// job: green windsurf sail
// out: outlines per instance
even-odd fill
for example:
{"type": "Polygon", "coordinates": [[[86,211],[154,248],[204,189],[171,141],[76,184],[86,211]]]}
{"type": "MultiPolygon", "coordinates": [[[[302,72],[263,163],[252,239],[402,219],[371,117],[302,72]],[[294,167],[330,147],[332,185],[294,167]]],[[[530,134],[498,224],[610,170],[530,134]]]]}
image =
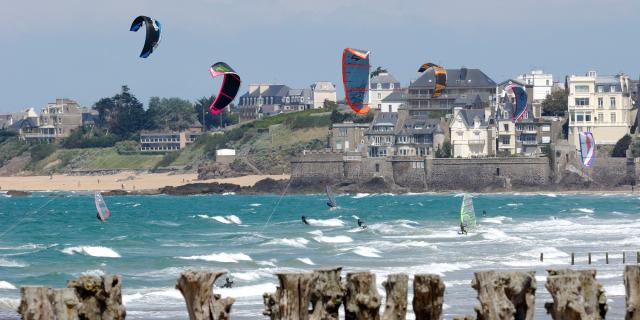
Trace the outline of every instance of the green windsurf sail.
{"type": "Polygon", "coordinates": [[[475,209],[474,211],[472,196],[468,194],[464,194],[463,201],[461,206],[460,217],[460,221],[467,231],[475,231],[476,227],[475,209]]]}

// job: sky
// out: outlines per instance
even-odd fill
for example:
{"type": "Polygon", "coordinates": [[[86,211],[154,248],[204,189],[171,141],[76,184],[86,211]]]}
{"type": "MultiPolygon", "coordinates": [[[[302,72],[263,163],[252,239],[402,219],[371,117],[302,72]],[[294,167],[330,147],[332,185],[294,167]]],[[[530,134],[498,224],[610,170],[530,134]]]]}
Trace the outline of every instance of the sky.
{"type": "Polygon", "coordinates": [[[600,75],[624,72],[637,79],[640,66],[637,24],[640,2],[635,0],[379,0],[109,0],[0,0],[0,112],[16,111],[28,107],[39,109],[57,97],[73,98],[85,106],[91,106],[101,98],[115,95],[125,83],[146,106],[151,96],[179,97],[191,100],[217,93],[221,79],[213,79],[208,72],[209,66],[218,61],[227,62],[242,76],[243,93],[248,83],[276,83],[304,89],[316,81],[330,81],[337,85],[338,97],[343,97],[340,61],[343,47],[371,50],[371,65],[386,67],[405,86],[418,77],[417,69],[421,63],[434,62],[449,68],[479,68],[498,83],[538,67],[554,74],[554,78],[563,81],[565,75],[597,70],[600,75]],[[144,32],[128,32],[131,22],[137,15],[146,15],[161,21],[163,28],[163,40],[149,59],[138,58],[144,42],[144,32]]]}

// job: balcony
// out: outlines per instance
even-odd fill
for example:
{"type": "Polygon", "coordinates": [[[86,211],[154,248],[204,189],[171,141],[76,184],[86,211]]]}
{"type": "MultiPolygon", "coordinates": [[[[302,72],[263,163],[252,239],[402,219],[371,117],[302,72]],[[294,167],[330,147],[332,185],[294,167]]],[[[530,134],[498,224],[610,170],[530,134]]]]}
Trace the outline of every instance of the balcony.
{"type": "Polygon", "coordinates": [[[483,145],[487,142],[483,139],[471,139],[467,141],[469,145],[483,145]]]}
{"type": "Polygon", "coordinates": [[[44,139],[55,138],[58,136],[55,134],[51,133],[47,134],[39,133],[22,133],[22,136],[26,139],[44,139]]]}
{"type": "Polygon", "coordinates": [[[521,141],[522,145],[533,146],[531,145],[536,145],[539,143],[535,140],[523,140],[525,141],[521,141]]]}
{"type": "Polygon", "coordinates": [[[526,128],[520,131],[524,134],[536,134],[538,133],[536,129],[529,129],[531,128],[527,129],[526,128]]]}

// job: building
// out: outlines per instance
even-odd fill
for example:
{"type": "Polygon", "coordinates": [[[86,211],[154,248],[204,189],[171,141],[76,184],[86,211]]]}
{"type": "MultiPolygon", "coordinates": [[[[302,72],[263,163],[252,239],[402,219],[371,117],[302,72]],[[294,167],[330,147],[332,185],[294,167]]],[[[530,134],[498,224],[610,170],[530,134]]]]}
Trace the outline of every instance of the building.
{"type": "Polygon", "coordinates": [[[381,112],[376,114],[369,130],[365,131],[366,142],[368,145],[368,157],[382,157],[393,156],[395,153],[395,131],[398,126],[399,118],[398,113],[390,112],[381,112]]]}
{"type": "Polygon", "coordinates": [[[400,82],[392,75],[385,71],[378,74],[370,79],[369,90],[369,98],[370,108],[387,112],[392,112],[390,111],[383,110],[383,100],[401,88],[400,82]]]}
{"type": "Polygon", "coordinates": [[[24,119],[31,118],[37,126],[38,120],[39,122],[38,116],[34,109],[35,108],[27,108],[22,111],[10,113],[6,113],[0,114],[0,130],[11,130],[18,131],[17,127],[13,125],[19,121],[24,119]]]}
{"type": "Polygon", "coordinates": [[[349,152],[356,152],[365,153],[366,149],[365,138],[365,132],[370,129],[370,124],[366,123],[361,123],[345,122],[343,123],[337,123],[332,125],[330,143],[332,149],[337,151],[346,153],[349,152]]]}
{"type": "Polygon", "coordinates": [[[432,155],[435,149],[439,148],[445,140],[445,134],[441,127],[439,119],[432,119],[422,116],[416,116],[402,119],[396,134],[395,142],[396,146],[395,155],[406,157],[424,157],[428,155],[432,155]]]}
{"type": "Polygon", "coordinates": [[[541,102],[545,100],[548,94],[550,95],[554,84],[553,75],[544,73],[544,71],[540,69],[532,69],[529,73],[521,74],[515,79],[518,80],[522,83],[532,86],[532,102],[541,102]]]}
{"type": "Polygon", "coordinates": [[[479,69],[473,69],[462,68],[458,69],[447,69],[447,86],[440,96],[436,98],[431,97],[435,87],[435,75],[433,69],[429,69],[422,74],[419,78],[411,83],[408,88],[407,100],[407,104],[410,115],[424,115],[433,118],[439,118],[445,115],[452,114],[454,108],[494,109],[496,90],[496,83],[479,69]]]}
{"type": "Polygon", "coordinates": [[[140,133],[140,152],[166,152],[177,151],[183,149],[188,145],[194,142],[202,133],[198,131],[192,131],[187,130],[179,132],[160,132],[144,131],[140,133]]]}
{"type": "MultiPolygon", "coordinates": [[[[25,110],[24,112],[12,114],[9,121],[10,125],[6,129],[18,131],[20,139],[32,142],[43,142],[50,143],[58,139],[65,138],[69,136],[73,130],[85,125],[85,121],[92,123],[97,116],[97,112],[89,108],[81,107],[75,100],[66,98],[62,99],[58,98],[55,102],[48,103],[45,107],[41,109],[41,114],[38,116],[32,108],[25,110]],[[27,122],[19,120],[27,120],[31,120],[27,122]]],[[[8,118],[4,116],[2,119],[8,118]]]]}
{"type": "Polygon", "coordinates": [[[313,102],[313,108],[316,109],[324,108],[325,103],[326,101],[337,102],[337,98],[336,87],[333,83],[329,82],[316,82],[311,85],[312,96],[313,102]]]}
{"type": "Polygon", "coordinates": [[[283,112],[291,112],[324,107],[325,101],[336,101],[336,94],[335,85],[328,82],[316,82],[308,88],[302,89],[293,89],[285,85],[261,84],[250,84],[247,93],[243,94],[239,99],[239,105],[240,121],[247,121],[269,116],[283,112]]]}
{"type": "Polygon", "coordinates": [[[385,112],[398,112],[399,108],[405,105],[406,101],[407,91],[400,89],[394,91],[390,94],[384,97],[380,103],[380,111],[385,112]]]}
{"type": "Polygon", "coordinates": [[[453,117],[450,126],[450,137],[453,151],[452,156],[464,158],[494,156],[493,129],[489,122],[488,116],[484,109],[463,109],[461,106],[454,109],[453,117]]]}
{"type": "Polygon", "coordinates": [[[236,153],[235,149],[219,149],[217,150],[216,151],[216,162],[225,164],[229,164],[233,163],[236,159],[236,153]]]}
{"type": "Polygon", "coordinates": [[[597,143],[607,145],[615,144],[620,138],[629,133],[632,122],[632,103],[630,93],[629,78],[625,73],[612,76],[600,76],[594,71],[590,71],[584,76],[571,75],[567,77],[569,125],[568,141],[578,149],[579,143],[578,137],[580,132],[592,132],[597,143]]]}

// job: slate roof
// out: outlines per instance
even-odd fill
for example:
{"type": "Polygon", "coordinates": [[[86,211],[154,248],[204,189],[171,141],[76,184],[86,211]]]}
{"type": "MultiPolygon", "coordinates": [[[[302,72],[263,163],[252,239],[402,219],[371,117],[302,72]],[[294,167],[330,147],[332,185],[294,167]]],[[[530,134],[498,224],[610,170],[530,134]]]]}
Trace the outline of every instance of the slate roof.
{"type": "MultiPolygon", "coordinates": [[[[481,87],[495,87],[496,83],[483,72],[479,69],[474,69],[462,68],[460,69],[446,69],[447,73],[447,88],[458,88],[481,87]]],[[[412,88],[416,87],[429,88],[435,88],[435,75],[433,69],[429,69],[408,87],[412,88]]]]}
{"type": "Polygon", "coordinates": [[[474,109],[462,109],[461,111],[460,109],[460,114],[467,127],[473,127],[475,118],[478,117],[480,121],[480,127],[486,127],[488,124],[487,120],[485,119],[485,115],[484,110],[474,109]]]}
{"type": "Polygon", "coordinates": [[[397,90],[395,91],[394,91],[382,100],[382,102],[392,103],[395,102],[403,103],[406,102],[407,98],[407,94],[405,90],[397,90]]]}

